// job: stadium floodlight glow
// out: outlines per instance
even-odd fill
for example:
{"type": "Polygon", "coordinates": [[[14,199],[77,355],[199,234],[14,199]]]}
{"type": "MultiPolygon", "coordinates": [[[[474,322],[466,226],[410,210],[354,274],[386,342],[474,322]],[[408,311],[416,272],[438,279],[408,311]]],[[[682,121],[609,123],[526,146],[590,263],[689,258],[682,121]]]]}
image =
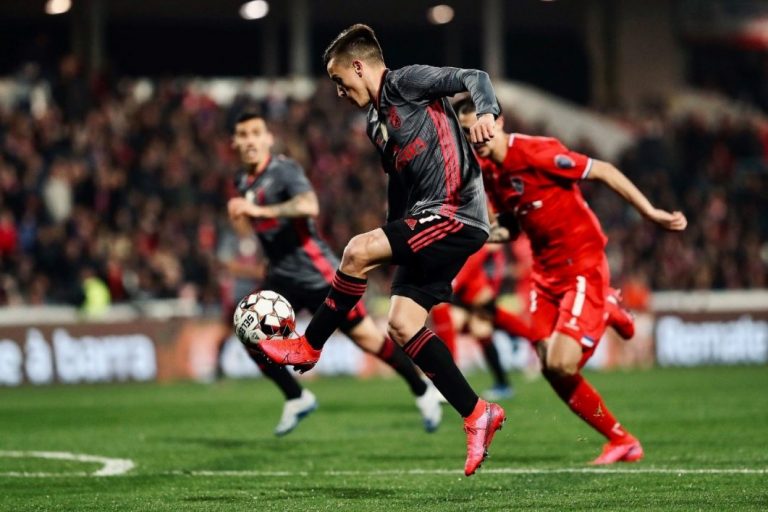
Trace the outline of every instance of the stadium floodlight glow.
{"type": "Polygon", "coordinates": [[[269,3],[265,0],[253,0],[243,4],[240,8],[239,13],[242,18],[248,20],[253,20],[265,17],[269,11],[269,3]]]}
{"type": "Polygon", "coordinates": [[[427,18],[430,23],[438,25],[446,24],[452,21],[454,17],[454,9],[450,6],[445,4],[441,4],[429,8],[427,12],[427,18]]]}
{"type": "Polygon", "coordinates": [[[47,0],[45,6],[45,10],[46,14],[52,15],[56,15],[61,14],[68,12],[71,8],[72,4],[71,0],[47,0]]]}

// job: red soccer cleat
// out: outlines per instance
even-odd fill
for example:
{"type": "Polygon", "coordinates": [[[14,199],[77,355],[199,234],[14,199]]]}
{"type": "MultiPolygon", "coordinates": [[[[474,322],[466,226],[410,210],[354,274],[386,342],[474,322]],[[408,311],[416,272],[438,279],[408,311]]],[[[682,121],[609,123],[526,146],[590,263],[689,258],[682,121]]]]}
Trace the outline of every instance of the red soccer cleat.
{"type": "Polygon", "coordinates": [[[623,339],[628,340],[632,338],[635,333],[634,316],[621,305],[622,300],[621,291],[610,287],[606,299],[606,311],[608,314],[607,324],[615,330],[623,339]]]}
{"type": "Polygon", "coordinates": [[[643,458],[644,452],[639,440],[629,434],[626,440],[610,442],[606,443],[600,456],[593,460],[591,464],[596,465],[601,465],[612,464],[618,462],[635,462],[643,458]]]}
{"type": "Polygon", "coordinates": [[[270,360],[279,365],[293,365],[298,370],[303,373],[311,369],[318,361],[322,351],[314,349],[308,342],[304,336],[296,338],[273,338],[260,341],[258,346],[270,360]]]}
{"type": "Polygon", "coordinates": [[[465,476],[472,476],[488,455],[488,449],[497,430],[501,429],[506,419],[505,412],[502,407],[494,403],[489,403],[480,399],[471,415],[464,419],[464,429],[467,435],[467,456],[465,464],[465,476]]]}

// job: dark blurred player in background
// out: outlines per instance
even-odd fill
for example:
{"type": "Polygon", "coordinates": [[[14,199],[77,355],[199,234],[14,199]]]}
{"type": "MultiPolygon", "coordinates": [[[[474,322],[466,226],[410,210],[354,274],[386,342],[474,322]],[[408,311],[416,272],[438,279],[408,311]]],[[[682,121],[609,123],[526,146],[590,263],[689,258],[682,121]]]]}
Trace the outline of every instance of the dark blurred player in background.
{"type": "MultiPolygon", "coordinates": [[[[270,263],[261,289],[274,291],[284,296],[298,312],[305,308],[313,314],[328,295],[338,260],[326,243],[318,236],[313,218],[318,214],[318,199],[302,168],[294,161],[284,156],[271,154],[274,138],[262,116],[252,112],[244,112],[237,118],[232,142],[245,169],[236,178],[236,186],[241,197],[229,199],[228,210],[231,221],[240,234],[255,232],[270,263]]],[[[397,372],[409,385],[428,432],[436,430],[441,420],[440,394],[432,384],[422,379],[414,365],[400,347],[379,330],[360,301],[338,325],[342,332],[361,348],[382,360],[397,372]]],[[[291,429],[305,415],[318,406],[315,398],[308,390],[303,390],[285,367],[273,364],[258,350],[249,350],[249,354],[263,372],[277,384],[286,396],[286,408],[290,409],[291,429]]]]}
{"type": "Polygon", "coordinates": [[[488,368],[494,380],[492,388],[482,393],[485,399],[493,401],[512,398],[513,390],[502,364],[497,349],[493,342],[494,329],[499,328],[513,338],[518,337],[528,339],[529,331],[527,323],[521,318],[497,304],[504,270],[505,257],[499,244],[487,244],[470,257],[452,283],[453,291],[452,304],[441,304],[433,309],[432,316],[435,333],[444,341],[456,358],[455,345],[456,331],[465,331],[480,344],[488,368]]]}
{"type": "MultiPolygon", "coordinates": [[[[592,355],[609,323],[624,337],[631,336],[634,326],[628,313],[623,314],[609,285],[610,275],[604,250],[607,240],[596,217],[589,208],[578,186],[580,179],[601,180],[639,211],[644,217],[669,230],[684,230],[688,222],[681,212],[669,212],[655,208],[641,192],[614,166],[569,150],[556,139],[504,133],[502,117],[495,122],[495,137],[488,143],[475,145],[481,164],[487,192],[499,216],[500,225],[493,228],[490,240],[508,240],[515,231],[521,230],[530,238],[534,261],[534,285],[530,307],[532,318],[531,333],[543,366],[543,373],[556,392],[575,413],[608,439],[600,456],[594,460],[594,465],[636,461],[643,457],[643,449],[638,439],[626,431],[607,408],[599,394],[581,375],[581,369],[592,355]]],[[[472,99],[466,99],[454,105],[467,135],[476,115],[472,99]]]]}
{"type": "Polygon", "coordinates": [[[484,460],[493,437],[505,420],[504,410],[497,404],[480,399],[460,372],[443,342],[424,325],[432,306],[450,300],[451,282],[469,257],[485,243],[489,229],[487,208],[480,170],[447,98],[457,93],[468,91],[480,106],[476,121],[471,129],[473,141],[486,141],[491,137],[498,108],[489,76],[483,71],[415,65],[393,70],[387,70],[378,40],[370,27],[357,23],[339,34],[324,52],[324,62],[329,76],[336,85],[338,96],[367,111],[367,134],[379,153],[389,178],[387,223],[383,227],[353,237],[347,245],[328,297],[312,318],[304,337],[266,340],[258,345],[275,362],[313,367],[319,359],[323,345],[331,334],[360,300],[367,287],[367,274],[380,265],[390,263],[398,266],[392,284],[389,318],[389,333],[431,380],[463,418],[467,441],[466,475],[472,475],[484,460]]]}

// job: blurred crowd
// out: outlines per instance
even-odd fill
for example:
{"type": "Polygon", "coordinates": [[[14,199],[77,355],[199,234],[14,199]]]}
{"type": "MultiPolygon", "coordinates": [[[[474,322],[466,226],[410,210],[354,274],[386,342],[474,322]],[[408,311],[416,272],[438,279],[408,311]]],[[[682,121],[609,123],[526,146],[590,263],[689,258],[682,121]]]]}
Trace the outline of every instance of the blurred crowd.
{"type": "MultiPolygon", "coordinates": [[[[122,80],[112,84],[87,82],[75,63],[64,61],[55,78],[49,80],[46,102],[21,93],[8,108],[0,108],[0,304],[83,303],[90,283],[103,283],[112,302],[159,298],[190,298],[212,308],[221,302],[222,273],[219,246],[228,228],[224,205],[234,192],[232,179],[239,165],[230,145],[231,122],[243,108],[258,108],[266,115],[279,142],[274,151],[288,154],[304,166],[321,199],[320,230],[338,253],[352,235],[379,226],[384,216],[386,180],[366,133],[363,114],[335,98],[332,83],[321,80],[314,97],[300,101],[284,97],[277,89],[259,101],[240,93],[229,106],[221,106],[182,81],[167,80],[154,83],[146,98],[138,99],[133,80],[122,80]]],[[[629,122],[638,135],[636,144],[616,163],[660,208],[682,209],[689,218],[689,229],[682,235],[665,233],[639,218],[623,201],[604,188],[585,183],[586,194],[610,237],[608,252],[616,283],[659,290],[756,288],[768,286],[768,136],[759,124],[724,120],[711,125],[694,116],[672,122],[661,109],[629,122]]],[[[509,130],[536,132],[508,115],[509,130]]],[[[386,286],[384,278],[374,281],[374,293],[386,286]]],[[[593,153],[588,140],[575,149],[593,153]]]]}

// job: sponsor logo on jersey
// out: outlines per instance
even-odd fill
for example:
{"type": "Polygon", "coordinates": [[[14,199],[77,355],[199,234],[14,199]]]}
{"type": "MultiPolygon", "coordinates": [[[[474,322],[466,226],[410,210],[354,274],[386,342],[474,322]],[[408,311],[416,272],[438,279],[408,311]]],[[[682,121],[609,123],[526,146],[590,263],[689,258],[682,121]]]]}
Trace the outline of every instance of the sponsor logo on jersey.
{"type": "Polygon", "coordinates": [[[410,162],[427,148],[426,144],[422,139],[418,137],[403,148],[399,152],[395,158],[395,168],[400,171],[410,162]]]}
{"type": "Polygon", "coordinates": [[[554,157],[554,162],[557,168],[562,169],[570,169],[574,168],[576,164],[574,160],[568,156],[563,154],[559,154],[554,157]]]}

